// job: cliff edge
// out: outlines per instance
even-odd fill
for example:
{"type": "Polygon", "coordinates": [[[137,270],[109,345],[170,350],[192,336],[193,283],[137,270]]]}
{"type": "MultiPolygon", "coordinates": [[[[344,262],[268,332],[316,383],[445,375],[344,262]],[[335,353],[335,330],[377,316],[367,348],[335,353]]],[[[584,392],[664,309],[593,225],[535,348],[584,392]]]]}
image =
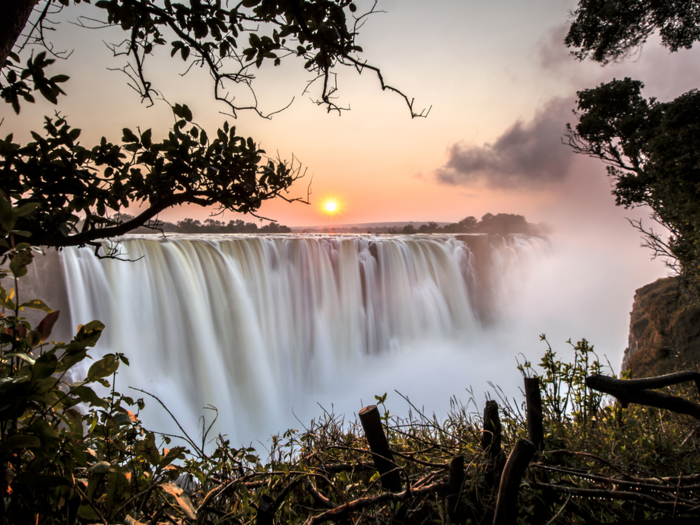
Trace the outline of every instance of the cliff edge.
{"type": "Polygon", "coordinates": [[[622,371],[629,371],[632,377],[647,377],[682,370],[700,370],[700,302],[697,297],[690,295],[680,290],[678,278],[663,278],[636,290],[631,314],[628,347],[623,354],[622,371]]]}

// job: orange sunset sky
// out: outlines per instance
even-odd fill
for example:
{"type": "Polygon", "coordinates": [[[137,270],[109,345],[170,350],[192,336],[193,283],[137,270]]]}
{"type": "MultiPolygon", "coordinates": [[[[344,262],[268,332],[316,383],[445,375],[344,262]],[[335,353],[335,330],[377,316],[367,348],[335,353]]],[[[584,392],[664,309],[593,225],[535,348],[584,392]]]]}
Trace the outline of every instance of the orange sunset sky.
{"type": "MultiPolygon", "coordinates": [[[[265,203],[260,214],[291,226],[397,221],[457,221],[469,215],[479,217],[487,212],[523,213],[530,222],[545,221],[562,230],[582,222],[622,234],[630,245],[638,244],[638,235],[630,229],[623,217],[644,217],[647,212],[616,210],[602,164],[573,155],[560,139],[574,107],[577,90],[628,75],[646,81],[646,94],[666,101],[700,84],[697,51],[684,51],[671,55],[652,38],[641,53],[621,64],[605,66],[575,61],[562,43],[569,14],[576,2],[554,0],[489,2],[446,0],[379,0],[380,13],[369,18],[358,39],[369,62],[382,68],[386,81],[415,99],[416,109],[431,108],[428,118],[412,119],[402,98],[380,90],[375,75],[347,70],[339,72],[340,103],[353,108],[339,116],[314,105],[309,94],[303,94],[308,76],[298,63],[260,70],[256,91],[262,111],[275,111],[295,99],[291,107],[268,121],[244,111],[234,123],[241,135],[253,137],[272,157],[297,158],[308,174],[295,185],[288,197],[306,197],[307,182],[313,174],[311,205],[277,201],[265,203]],[[337,199],[338,209],[334,214],[324,213],[323,206],[328,198],[337,199]]],[[[173,121],[169,108],[164,102],[147,109],[121,73],[107,70],[124,64],[121,58],[114,58],[102,41],[117,41],[124,37],[120,30],[87,31],[69,23],[79,15],[89,16],[96,11],[90,5],[66,8],[53,38],[56,49],[74,50],[69,60],[54,67],[72,75],[59,108],[73,126],[83,129],[81,140],[87,146],[103,135],[117,142],[123,127],[153,128],[154,137],[164,135],[173,121]]],[[[164,55],[150,61],[146,72],[169,101],[189,104],[198,123],[213,132],[226,119],[224,106],[214,102],[209,76],[197,70],[182,78],[183,64],[164,55]]],[[[25,140],[30,129],[40,130],[43,114],[51,114],[55,108],[42,99],[36,105],[24,104],[20,117],[13,115],[8,105],[2,106],[3,130],[25,140]]],[[[174,221],[187,217],[203,220],[213,211],[194,207],[169,210],[159,218],[174,221]]],[[[228,213],[219,219],[240,218],[228,213]]]]}

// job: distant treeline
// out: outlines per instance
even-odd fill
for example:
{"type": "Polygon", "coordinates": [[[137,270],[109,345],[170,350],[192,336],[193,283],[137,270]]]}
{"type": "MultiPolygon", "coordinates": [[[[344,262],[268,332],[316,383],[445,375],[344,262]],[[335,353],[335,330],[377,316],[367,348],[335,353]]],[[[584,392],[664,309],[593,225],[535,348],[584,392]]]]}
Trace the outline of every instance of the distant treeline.
{"type": "MultiPolygon", "coordinates": [[[[186,218],[176,223],[168,222],[158,222],[152,224],[153,228],[142,227],[137,229],[132,233],[153,233],[158,231],[174,233],[207,233],[212,234],[223,233],[290,233],[291,229],[289,227],[272,222],[260,227],[256,224],[252,222],[245,222],[242,220],[230,220],[228,223],[210,218],[205,220],[203,223],[198,220],[190,218],[186,218]]],[[[122,222],[126,222],[132,218],[130,215],[122,214],[120,218],[122,222]]]]}
{"type": "Polygon", "coordinates": [[[496,215],[488,213],[482,217],[480,221],[473,216],[469,216],[459,222],[445,225],[441,228],[437,223],[433,222],[425,223],[416,228],[413,224],[409,224],[400,229],[389,228],[388,233],[414,234],[415,233],[481,233],[504,234],[518,233],[529,234],[537,234],[544,233],[541,226],[532,224],[527,222],[524,216],[512,214],[508,214],[500,213],[496,215]]]}
{"type": "MultiPolygon", "coordinates": [[[[300,233],[368,233],[379,234],[383,233],[394,234],[461,234],[478,233],[507,234],[518,233],[535,235],[547,233],[545,226],[528,223],[522,215],[500,213],[496,215],[487,212],[479,221],[472,215],[456,223],[440,225],[436,222],[418,223],[411,223],[401,227],[378,226],[374,227],[343,226],[306,228],[296,231],[300,233]]],[[[204,233],[214,234],[237,233],[289,233],[293,231],[287,226],[272,222],[260,227],[256,223],[239,220],[231,220],[227,223],[211,218],[207,219],[203,222],[188,217],[176,223],[159,221],[152,224],[153,228],[140,227],[132,233],[154,233],[158,231],[189,234],[204,233]]],[[[123,213],[119,219],[125,223],[133,217],[123,213]]]]}
{"type": "Polygon", "coordinates": [[[500,213],[496,215],[487,212],[479,221],[472,215],[456,223],[440,225],[436,222],[418,223],[411,223],[401,227],[378,226],[373,227],[344,226],[302,229],[301,233],[372,233],[379,234],[383,233],[394,234],[428,234],[432,233],[443,234],[459,234],[480,233],[503,234],[520,233],[534,235],[547,233],[547,226],[528,223],[524,217],[520,215],[500,213]]]}

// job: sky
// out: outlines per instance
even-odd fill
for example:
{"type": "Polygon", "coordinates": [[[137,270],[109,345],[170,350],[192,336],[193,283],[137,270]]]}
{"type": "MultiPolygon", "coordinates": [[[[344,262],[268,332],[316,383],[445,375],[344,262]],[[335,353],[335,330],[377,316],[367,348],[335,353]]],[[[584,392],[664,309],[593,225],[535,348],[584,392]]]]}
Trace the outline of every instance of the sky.
{"type": "MultiPolygon", "coordinates": [[[[556,226],[590,213],[619,221],[621,210],[615,210],[602,164],[577,156],[560,141],[567,122],[572,122],[577,91],[624,75],[644,80],[647,94],[666,101],[699,84],[696,50],[671,54],[652,40],[640,53],[623,63],[604,67],[576,61],[562,44],[573,3],[551,0],[520,2],[381,0],[377,7],[383,11],[369,18],[358,39],[369,62],[382,68],[385,80],[415,99],[416,109],[430,108],[428,117],[412,119],[402,98],[380,89],[376,77],[368,71],[360,75],[349,69],[339,73],[340,103],[352,108],[340,116],[315,105],[304,91],[308,77],[299,63],[260,71],[256,92],[263,111],[272,112],[294,101],[291,107],[268,120],[244,111],[234,123],[240,134],[253,137],[270,156],[298,162],[306,175],[291,188],[288,198],[306,198],[307,185],[313,176],[311,205],[273,201],[265,203],[259,213],[289,226],[396,221],[458,221],[467,216],[501,212],[522,214],[531,222],[545,221],[556,226]],[[338,201],[338,213],[324,214],[323,205],[330,197],[338,201]]],[[[80,14],[91,15],[90,6],[64,9],[53,41],[56,48],[73,51],[69,59],[57,66],[72,75],[59,108],[73,126],[82,128],[85,145],[103,136],[118,141],[123,127],[153,128],[155,137],[164,135],[173,120],[167,105],[161,102],[149,109],[128,86],[124,74],[107,70],[122,65],[122,58],[113,58],[103,41],[119,41],[123,36],[119,30],[88,31],[70,23],[80,14]]],[[[225,107],[213,100],[211,81],[199,70],[182,77],[183,65],[162,55],[147,64],[147,73],[169,101],[189,104],[197,121],[212,132],[223,123],[225,107]]],[[[42,116],[55,110],[47,101],[25,106],[18,118],[3,106],[4,128],[21,137],[41,126],[42,116]]],[[[163,212],[161,220],[206,219],[213,210],[192,206],[163,212]]],[[[361,12],[370,3],[357,2],[361,12]]],[[[237,217],[227,212],[224,221],[237,217]]]]}
{"type": "MultiPolygon", "coordinates": [[[[415,99],[416,109],[431,108],[427,118],[412,119],[404,101],[398,95],[381,91],[376,75],[346,70],[339,73],[340,102],[352,108],[340,116],[315,105],[304,91],[308,77],[299,64],[260,70],[256,92],[263,111],[273,112],[294,101],[289,108],[268,120],[243,112],[235,122],[222,114],[227,109],[213,100],[211,81],[198,69],[183,77],[183,63],[159,55],[147,65],[147,72],[169,101],[189,104],[197,122],[211,133],[228,118],[241,135],[253,137],[270,156],[300,162],[307,176],[292,187],[288,198],[306,198],[308,181],[313,177],[311,205],[273,200],[264,204],[259,213],[289,226],[348,224],[393,221],[454,221],[491,212],[522,214],[532,223],[547,222],[568,268],[563,287],[543,293],[540,301],[549,302],[557,294],[575,299],[586,288],[607,292],[605,313],[595,318],[597,294],[588,293],[582,301],[591,313],[585,321],[616,332],[609,345],[624,348],[629,311],[635,289],[667,273],[661,261],[653,261],[627,218],[648,220],[648,209],[625,210],[615,206],[604,165],[593,159],[578,156],[560,142],[567,122],[573,123],[576,91],[627,76],[645,81],[644,95],[668,101],[700,84],[697,49],[670,54],[653,35],[642,51],[621,63],[605,66],[574,60],[562,43],[574,1],[379,0],[379,12],[368,19],[358,39],[368,62],[381,68],[386,81],[415,99]],[[338,212],[332,216],[323,212],[323,204],[330,198],[337,200],[338,212]]],[[[88,146],[103,136],[118,141],[123,127],[153,129],[154,138],[164,135],[173,120],[168,106],[161,102],[148,109],[128,86],[123,73],[107,70],[124,64],[103,43],[123,39],[121,30],[88,31],[70,23],[80,14],[90,15],[90,5],[64,9],[53,40],[56,48],[74,51],[68,60],[55,68],[72,75],[59,108],[73,126],[83,129],[81,140],[88,146]]],[[[26,141],[30,129],[40,130],[44,114],[52,114],[55,108],[42,99],[15,117],[8,106],[0,107],[1,131],[26,141]]],[[[172,209],[160,215],[162,220],[207,219],[214,210],[189,207],[172,209]]],[[[229,213],[217,218],[226,221],[241,218],[229,213]]],[[[372,3],[358,0],[359,12],[372,3]]],[[[553,307],[552,318],[562,311],[553,307]]]]}

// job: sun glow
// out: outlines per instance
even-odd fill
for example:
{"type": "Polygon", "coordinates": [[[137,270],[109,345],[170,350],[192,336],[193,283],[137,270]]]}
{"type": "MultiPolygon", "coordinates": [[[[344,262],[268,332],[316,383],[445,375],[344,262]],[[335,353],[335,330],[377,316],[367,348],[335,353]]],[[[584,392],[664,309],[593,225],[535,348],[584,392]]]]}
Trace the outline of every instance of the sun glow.
{"type": "Polygon", "coordinates": [[[326,194],[320,198],[317,205],[317,209],[320,214],[326,216],[327,219],[337,220],[337,218],[343,215],[346,210],[345,207],[345,203],[343,199],[337,195],[333,194],[326,194]]]}

